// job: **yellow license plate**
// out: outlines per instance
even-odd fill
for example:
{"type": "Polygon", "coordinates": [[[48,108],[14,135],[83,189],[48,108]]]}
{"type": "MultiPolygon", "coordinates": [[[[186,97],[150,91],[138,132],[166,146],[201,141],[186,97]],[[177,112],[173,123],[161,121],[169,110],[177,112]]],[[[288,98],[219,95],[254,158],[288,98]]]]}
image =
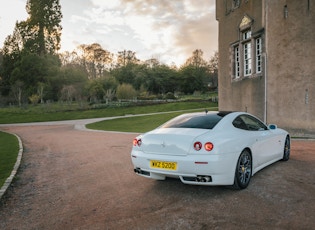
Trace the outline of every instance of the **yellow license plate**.
{"type": "Polygon", "coordinates": [[[152,168],[156,168],[170,170],[176,170],[177,168],[177,163],[175,162],[169,162],[159,161],[151,160],[150,163],[150,167],[152,168]]]}

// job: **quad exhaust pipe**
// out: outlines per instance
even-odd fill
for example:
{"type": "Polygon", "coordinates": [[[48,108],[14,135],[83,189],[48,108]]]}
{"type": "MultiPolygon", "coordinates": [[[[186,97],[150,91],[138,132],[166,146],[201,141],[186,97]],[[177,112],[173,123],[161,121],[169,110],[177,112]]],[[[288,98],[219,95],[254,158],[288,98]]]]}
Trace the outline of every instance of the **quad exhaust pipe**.
{"type": "MultiPolygon", "coordinates": [[[[212,182],[212,180],[211,176],[201,175],[197,175],[199,176],[195,177],[195,181],[198,182],[204,183],[211,182],[212,182]]],[[[141,174],[149,176],[151,174],[148,172],[144,171],[139,168],[134,168],[134,172],[137,174],[141,174]]],[[[192,180],[190,181],[193,181],[193,178],[191,178],[192,180]]]]}
{"type": "Polygon", "coordinates": [[[196,182],[211,182],[211,177],[209,176],[197,176],[196,178],[196,182]]]}
{"type": "Polygon", "coordinates": [[[134,168],[134,172],[139,175],[150,176],[150,172],[142,170],[141,168],[134,168]]]}

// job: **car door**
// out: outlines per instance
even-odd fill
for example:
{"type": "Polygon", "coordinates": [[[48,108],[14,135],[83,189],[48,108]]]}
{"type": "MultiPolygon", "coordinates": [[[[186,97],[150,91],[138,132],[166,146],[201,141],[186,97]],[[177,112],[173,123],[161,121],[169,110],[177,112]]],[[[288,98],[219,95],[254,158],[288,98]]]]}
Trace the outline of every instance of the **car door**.
{"type": "Polygon", "coordinates": [[[244,122],[249,132],[251,137],[255,139],[252,145],[253,164],[254,168],[256,168],[267,163],[275,159],[275,155],[277,151],[279,145],[277,135],[276,135],[270,130],[268,128],[265,124],[256,118],[252,116],[248,115],[241,115],[241,118],[244,122]]]}

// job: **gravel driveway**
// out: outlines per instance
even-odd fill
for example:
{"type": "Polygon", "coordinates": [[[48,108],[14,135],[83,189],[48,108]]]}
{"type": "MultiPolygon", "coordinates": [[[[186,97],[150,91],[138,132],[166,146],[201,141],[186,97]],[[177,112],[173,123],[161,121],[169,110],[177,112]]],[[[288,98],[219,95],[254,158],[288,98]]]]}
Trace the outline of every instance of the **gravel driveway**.
{"type": "Polygon", "coordinates": [[[292,144],[291,159],[287,162],[278,162],[257,173],[246,190],[236,191],[226,187],[209,187],[184,185],[178,180],[156,181],[140,177],[134,174],[130,158],[130,153],[132,141],[136,134],[128,134],[104,132],[92,132],[75,129],[71,124],[56,125],[1,127],[1,130],[8,131],[18,134],[22,139],[24,147],[24,153],[20,169],[14,182],[0,202],[0,229],[244,229],[315,229],[315,141],[294,140],[292,144]]]}

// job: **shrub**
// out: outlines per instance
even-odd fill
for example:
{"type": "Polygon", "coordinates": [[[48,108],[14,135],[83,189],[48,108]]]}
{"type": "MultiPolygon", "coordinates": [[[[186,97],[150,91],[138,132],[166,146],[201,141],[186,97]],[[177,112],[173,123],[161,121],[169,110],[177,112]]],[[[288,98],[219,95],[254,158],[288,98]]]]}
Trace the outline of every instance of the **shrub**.
{"type": "Polygon", "coordinates": [[[137,92],[133,87],[132,85],[123,83],[124,84],[119,85],[117,88],[117,90],[116,95],[118,99],[133,99],[137,96],[137,92]]]}

